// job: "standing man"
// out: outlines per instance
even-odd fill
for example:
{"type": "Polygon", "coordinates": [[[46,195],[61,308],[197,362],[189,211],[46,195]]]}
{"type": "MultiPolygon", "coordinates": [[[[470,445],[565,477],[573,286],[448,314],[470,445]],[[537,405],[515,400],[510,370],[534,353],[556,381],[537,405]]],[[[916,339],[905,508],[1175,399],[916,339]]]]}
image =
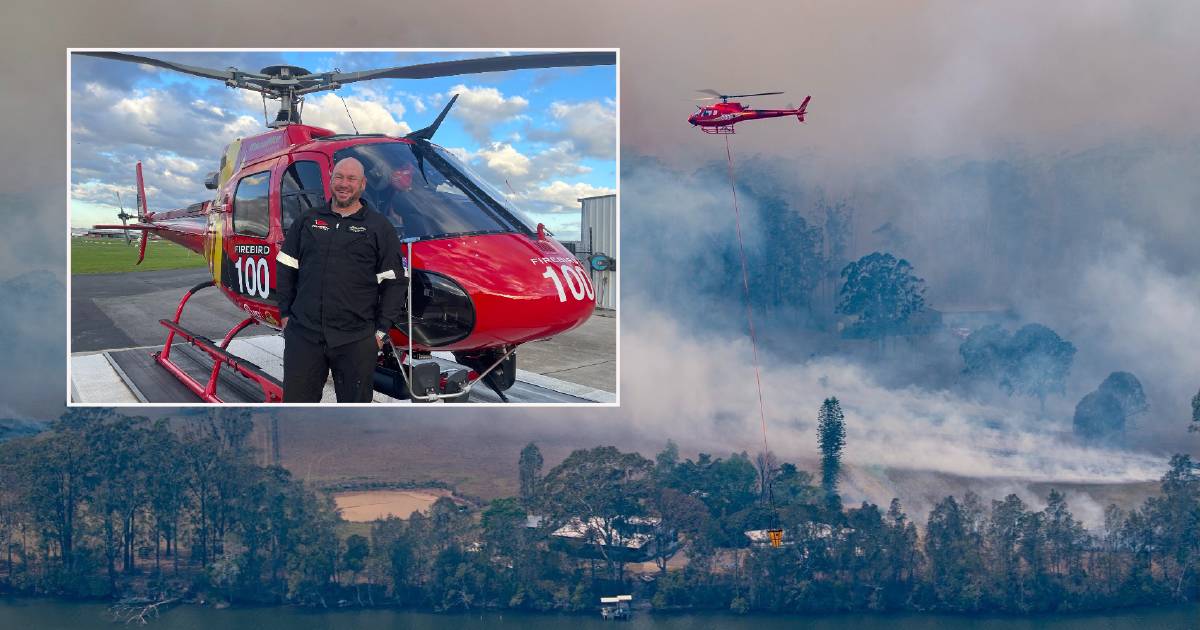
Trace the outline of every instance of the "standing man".
{"type": "Polygon", "coordinates": [[[284,402],[319,402],[328,374],[332,370],[337,402],[371,402],[376,358],[392,325],[398,320],[404,299],[405,286],[399,279],[403,273],[399,239],[393,225],[360,197],[367,185],[363,166],[355,157],[338,160],[331,174],[332,199],[328,205],[310,210],[291,225],[276,259],[278,303],[284,332],[284,402]]]}

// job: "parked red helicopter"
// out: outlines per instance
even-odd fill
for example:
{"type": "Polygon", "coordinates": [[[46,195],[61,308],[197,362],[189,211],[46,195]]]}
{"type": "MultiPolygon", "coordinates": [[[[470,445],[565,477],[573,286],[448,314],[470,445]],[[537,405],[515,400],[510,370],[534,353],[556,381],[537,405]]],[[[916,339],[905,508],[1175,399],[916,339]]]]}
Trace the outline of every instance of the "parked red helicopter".
{"type": "MultiPolygon", "coordinates": [[[[395,224],[407,253],[409,300],[401,323],[390,331],[390,344],[380,353],[374,388],[396,398],[418,401],[463,400],[480,379],[501,397],[516,381],[516,349],[520,344],[557,335],[582,324],[594,311],[595,295],[586,269],[539,224],[534,227],[504,195],[431,139],[458,97],[454,96],[431,124],[400,139],[379,134],[341,134],[300,123],[302,95],[337,88],[352,82],[384,78],[424,78],[524,69],[615,64],[614,52],[547,53],[489,57],[360,71],[314,73],[296,66],[268,66],[258,73],[198,67],[118,52],[76,52],[85,55],[154,66],[225,82],[229,86],[259,92],[282,103],[269,132],[231,142],[222,154],[219,171],[210,174],[205,183],[217,196],[177,211],[148,211],[140,161],[137,165],[137,224],[105,226],[157,234],[205,256],[213,279],[190,289],[179,301],[173,320],[159,320],[170,332],[155,360],[205,402],[224,402],[217,388],[222,366],[252,382],[264,402],[282,401],[282,384],[254,364],[228,352],[229,342],[244,329],[258,323],[279,329],[279,312],[274,300],[276,257],[286,229],[309,208],[326,203],[333,163],[347,156],[364,163],[369,185],[363,195],[395,224]],[[189,297],[213,285],[249,315],[216,343],[178,324],[189,297]],[[189,371],[171,360],[172,345],[178,336],[211,358],[211,369],[189,371]],[[434,350],[453,352],[457,362],[469,369],[441,368],[429,355],[434,350]]],[[[148,238],[141,238],[138,263],[144,258],[148,238]]]]}
{"type": "Polygon", "coordinates": [[[703,132],[710,134],[735,134],[734,124],[748,120],[795,115],[801,124],[805,121],[806,109],[812,96],[807,96],[798,108],[778,110],[750,109],[737,102],[730,103],[727,99],[757,96],[783,94],[783,92],[772,92],[736,95],[726,95],[710,89],[697,91],[714,95],[695,100],[712,100],[719,99],[722,101],[705,107],[698,106],[699,111],[687,119],[694,126],[699,126],[703,132]]]}

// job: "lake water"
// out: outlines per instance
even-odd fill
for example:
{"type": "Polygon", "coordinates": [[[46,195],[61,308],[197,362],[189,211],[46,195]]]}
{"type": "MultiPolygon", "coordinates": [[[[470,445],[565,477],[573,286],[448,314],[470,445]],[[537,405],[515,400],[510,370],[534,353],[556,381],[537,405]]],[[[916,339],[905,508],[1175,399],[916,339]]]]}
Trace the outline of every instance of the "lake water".
{"type": "MultiPolygon", "coordinates": [[[[1200,628],[1200,604],[1178,607],[1136,610],[1091,614],[1021,618],[982,618],[921,614],[854,614],[823,616],[737,616],[725,614],[666,614],[636,613],[633,620],[618,627],[642,630],[776,630],[793,629],[818,630],[938,630],[951,628],[969,630],[1192,630],[1200,628]]],[[[504,627],[537,630],[585,630],[611,627],[612,622],[601,621],[598,614],[577,616],[516,613],[437,614],[389,610],[311,611],[285,607],[218,610],[182,605],[168,611],[145,627],[164,630],[206,630],[213,627],[234,630],[315,630],[329,628],[438,630],[504,627]]],[[[112,630],[123,626],[110,621],[104,604],[72,603],[38,599],[0,599],[0,629],[76,630],[81,629],[112,630]]]]}

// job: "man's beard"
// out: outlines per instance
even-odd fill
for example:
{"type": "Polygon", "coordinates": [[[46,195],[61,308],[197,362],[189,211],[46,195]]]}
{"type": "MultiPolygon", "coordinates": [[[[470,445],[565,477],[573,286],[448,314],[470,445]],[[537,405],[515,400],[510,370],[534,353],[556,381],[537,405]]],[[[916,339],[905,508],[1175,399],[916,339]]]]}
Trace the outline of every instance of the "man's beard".
{"type": "Polygon", "coordinates": [[[345,209],[351,207],[361,198],[357,195],[351,197],[344,203],[340,202],[336,194],[331,197],[333,197],[333,203],[335,207],[341,209],[345,209]]]}

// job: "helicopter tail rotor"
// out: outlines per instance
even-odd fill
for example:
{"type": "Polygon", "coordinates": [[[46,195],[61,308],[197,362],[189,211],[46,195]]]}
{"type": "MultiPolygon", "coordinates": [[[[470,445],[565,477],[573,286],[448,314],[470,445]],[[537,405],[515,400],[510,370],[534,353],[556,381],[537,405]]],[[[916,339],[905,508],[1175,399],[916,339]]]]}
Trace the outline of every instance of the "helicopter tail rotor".
{"type": "Polygon", "coordinates": [[[125,212],[119,192],[115,192],[119,209],[117,216],[121,222],[124,236],[127,246],[132,245],[132,242],[127,224],[127,219],[136,217],[125,212]]]}
{"type": "MultiPolygon", "coordinates": [[[[144,183],[142,171],[142,164],[139,160],[136,165],[137,197],[136,211],[138,221],[141,222],[145,220],[148,214],[144,183]]],[[[140,265],[144,258],[148,241],[149,241],[149,234],[143,231],[140,242],[138,260],[136,264],[140,265]]]]}
{"type": "Polygon", "coordinates": [[[806,111],[808,104],[811,100],[811,96],[807,96],[802,102],[800,106],[796,111],[797,120],[801,123],[805,122],[806,111]]]}

